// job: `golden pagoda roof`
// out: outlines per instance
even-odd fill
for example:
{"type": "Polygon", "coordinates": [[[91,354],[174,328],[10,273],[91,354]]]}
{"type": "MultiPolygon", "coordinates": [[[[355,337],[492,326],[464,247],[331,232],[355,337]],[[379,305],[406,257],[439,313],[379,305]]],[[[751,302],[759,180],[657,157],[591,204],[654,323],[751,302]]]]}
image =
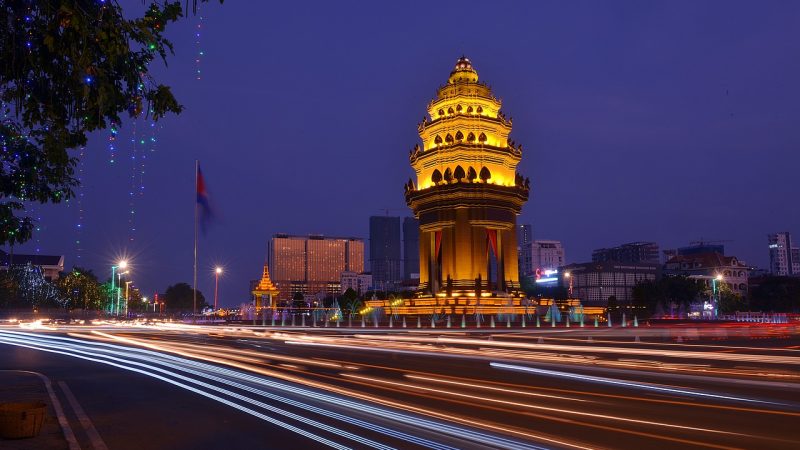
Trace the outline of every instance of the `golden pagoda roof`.
{"type": "Polygon", "coordinates": [[[258,284],[253,291],[253,294],[256,295],[259,293],[263,293],[277,295],[278,293],[277,287],[272,282],[269,275],[268,265],[264,264],[262,277],[258,284]]]}
{"type": "Polygon", "coordinates": [[[457,62],[454,69],[451,73],[449,79],[449,83],[453,84],[457,82],[466,82],[477,83],[478,79],[477,71],[474,69],[470,60],[463,55],[457,62]]]}

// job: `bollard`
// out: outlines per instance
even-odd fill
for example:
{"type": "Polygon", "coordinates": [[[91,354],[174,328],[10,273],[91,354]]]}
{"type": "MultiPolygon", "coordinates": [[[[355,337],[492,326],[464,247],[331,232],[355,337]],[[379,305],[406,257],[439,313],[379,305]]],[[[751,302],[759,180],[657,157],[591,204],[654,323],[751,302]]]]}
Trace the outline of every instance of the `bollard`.
{"type": "Polygon", "coordinates": [[[595,315],[594,322],[594,326],[596,329],[599,325],[598,321],[598,317],[596,316],[595,315]]]}
{"type": "Polygon", "coordinates": [[[286,314],[282,313],[281,318],[281,327],[284,327],[285,325],[285,315],[286,314]]]}
{"type": "Polygon", "coordinates": [[[375,316],[374,319],[374,327],[377,328],[378,328],[379,324],[377,316],[375,316]]]}
{"type": "Polygon", "coordinates": [[[274,327],[275,325],[275,317],[273,313],[272,315],[271,326],[274,327]]]}
{"type": "Polygon", "coordinates": [[[421,328],[421,317],[419,316],[418,315],[417,328],[421,328]]]}
{"type": "Polygon", "coordinates": [[[389,324],[389,328],[393,328],[393,316],[390,316],[389,324]]]}
{"type": "Polygon", "coordinates": [[[507,316],[507,328],[510,328],[511,326],[511,320],[510,316],[511,315],[507,316]]]}
{"type": "Polygon", "coordinates": [[[633,326],[635,327],[639,327],[638,320],[637,316],[634,316],[633,326]]]}
{"type": "Polygon", "coordinates": [[[567,316],[566,321],[566,327],[568,328],[570,327],[570,323],[569,316],[567,316]]]}
{"type": "Polygon", "coordinates": [[[447,328],[451,328],[451,317],[449,314],[447,317],[447,321],[446,326],[447,328]]]}
{"type": "Polygon", "coordinates": [[[407,328],[407,326],[406,317],[404,316],[403,315],[402,328],[407,328]]]}
{"type": "Polygon", "coordinates": [[[521,321],[521,327],[524,328],[526,327],[526,324],[525,315],[523,315],[521,321]]]}
{"type": "Polygon", "coordinates": [[[621,325],[622,327],[626,327],[627,326],[625,314],[624,312],[622,315],[622,320],[621,325]]]}
{"type": "Polygon", "coordinates": [[[365,328],[365,319],[363,315],[362,314],[361,321],[361,327],[364,328],[365,328]]]}
{"type": "Polygon", "coordinates": [[[302,314],[301,317],[301,325],[302,327],[306,327],[305,316],[305,314],[302,314]]]}
{"type": "Polygon", "coordinates": [[[295,327],[296,319],[294,314],[292,314],[292,318],[291,325],[293,327],[295,327]]]}
{"type": "Polygon", "coordinates": [[[536,318],[536,327],[539,328],[540,328],[541,324],[540,326],[540,318],[537,313],[536,318]]]}
{"type": "Polygon", "coordinates": [[[434,316],[431,316],[431,328],[435,328],[435,325],[434,316]]]}
{"type": "Polygon", "coordinates": [[[461,328],[466,328],[466,323],[465,314],[462,314],[461,328]]]}
{"type": "Polygon", "coordinates": [[[495,328],[495,322],[493,314],[491,317],[490,326],[491,328],[495,328]]]}

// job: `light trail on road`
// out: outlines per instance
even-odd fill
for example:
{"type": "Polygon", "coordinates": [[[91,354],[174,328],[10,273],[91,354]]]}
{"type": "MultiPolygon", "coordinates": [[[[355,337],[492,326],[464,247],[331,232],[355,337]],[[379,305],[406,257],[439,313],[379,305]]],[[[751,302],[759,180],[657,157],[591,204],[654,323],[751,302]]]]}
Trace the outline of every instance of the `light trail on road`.
{"type": "MultiPolygon", "coordinates": [[[[141,349],[69,338],[0,331],[0,342],[56,353],[111,365],[153,377],[231,406],[334,448],[350,448],[333,440],[273,418],[265,414],[209,392],[213,391],[296,421],[362,444],[372,448],[387,449],[391,447],[346,431],[270,405],[243,395],[185,375],[185,373],[226,385],[337,420],[427,448],[444,450],[458,448],[446,444],[393,429],[386,425],[388,418],[428,430],[436,430],[461,440],[471,440],[496,448],[525,449],[539,449],[543,447],[477,431],[352,401],[264,379],[207,364],[141,349]],[[321,401],[361,413],[368,412],[384,425],[358,419],[323,408],[313,406],[253,388],[231,379],[245,380],[300,395],[307,400],[321,401]]],[[[562,442],[563,445],[575,448],[588,448],[562,442]]]]}
{"type": "MultiPolygon", "coordinates": [[[[376,448],[486,448],[617,448],[622,444],[647,448],[668,444],[702,448],[798,448],[800,440],[792,423],[800,416],[797,351],[731,345],[735,352],[726,352],[726,345],[669,345],[665,350],[658,342],[616,344],[608,340],[580,344],[567,333],[559,333],[559,341],[542,344],[540,333],[517,333],[414,332],[352,329],[291,329],[176,325],[171,326],[54,327],[14,332],[27,335],[13,338],[32,348],[53,349],[87,357],[149,372],[203,392],[204,396],[244,412],[263,414],[337,445],[376,448]]],[[[11,339],[0,330],[0,344],[11,339]]]]}

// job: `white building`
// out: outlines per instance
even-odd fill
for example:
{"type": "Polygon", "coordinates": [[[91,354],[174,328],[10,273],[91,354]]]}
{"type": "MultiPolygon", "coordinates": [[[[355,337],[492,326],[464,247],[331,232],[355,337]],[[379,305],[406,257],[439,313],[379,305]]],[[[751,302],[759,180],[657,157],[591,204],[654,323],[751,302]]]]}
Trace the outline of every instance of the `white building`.
{"type": "Polygon", "coordinates": [[[565,254],[564,249],[560,241],[554,240],[533,240],[531,247],[531,254],[532,268],[535,273],[538,269],[541,273],[546,270],[555,270],[565,265],[565,254]]]}
{"type": "Polygon", "coordinates": [[[352,289],[360,295],[365,293],[372,288],[372,275],[369,273],[358,273],[349,271],[345,271],[340,274],[341,293],[347,292],[347,289],[352,289]]]}
{"type": "Polygon", "coordinates": [[[746,296],[748,292],[748,281],[750,270],[746,263],[732,256],[727,256],[714,252],[689,255],[677,255],[665,263],[664,272],[668,274],[681,275],[707,280],[708,284],[719,276],[722,276],[722,280],[731,290],[735,294],[746,296]]]}
{"type": "Polygon", "coordinates": [[[772,275],[781,276],[800,276],[800,248],[794,246],[789,232],[781,232],[768,235],[769,250],[770,256],[770,271],[772,275]]]}

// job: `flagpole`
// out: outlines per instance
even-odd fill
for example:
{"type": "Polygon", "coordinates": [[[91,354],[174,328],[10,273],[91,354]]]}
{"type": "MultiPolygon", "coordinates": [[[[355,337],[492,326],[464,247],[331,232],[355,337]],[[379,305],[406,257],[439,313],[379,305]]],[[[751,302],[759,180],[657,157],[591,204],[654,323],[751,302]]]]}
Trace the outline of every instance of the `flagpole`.
{"type": "MultiPolygon", "coordinates": [[[[198,236],[198,199],[195,198],[194,207],[194,254],[193,277],[193,310],[192,323],[196,323],[196,313],[197,291],[197,258],[198,236]]],[[[195,197],[197,196],[197,191],[199,172],[199,160],[195,160],[195,197]]]]}

